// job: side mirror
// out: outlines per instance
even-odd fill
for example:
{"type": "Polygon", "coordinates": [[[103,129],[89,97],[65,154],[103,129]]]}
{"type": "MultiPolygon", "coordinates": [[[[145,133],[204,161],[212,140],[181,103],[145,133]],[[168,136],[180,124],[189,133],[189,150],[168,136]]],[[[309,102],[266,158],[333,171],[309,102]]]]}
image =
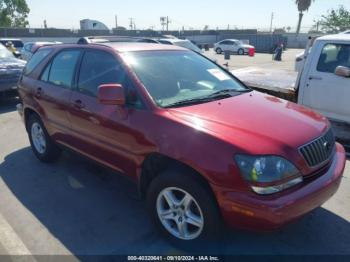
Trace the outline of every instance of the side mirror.
{"type": "Polygon", "coordinates": [[[335,71],[335,74],[338,76],[349,78],[350,76],[350,68],[348,67],[342,66],[338,66],[335,71]]]}
{"type": "Polygon", "coordinates": [[[117,105],[121,106],[125,105],[126,102],[124,90],[123,86],[120,84],[103,84],[105,85],[100,85],[98,88],[98,100],[100,104],[107,105],[117,105]]]}

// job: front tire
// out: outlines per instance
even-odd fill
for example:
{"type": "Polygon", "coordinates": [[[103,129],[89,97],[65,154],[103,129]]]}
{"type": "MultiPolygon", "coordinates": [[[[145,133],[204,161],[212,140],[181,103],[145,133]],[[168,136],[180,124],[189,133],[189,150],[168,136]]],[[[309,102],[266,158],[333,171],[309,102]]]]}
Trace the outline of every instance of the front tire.
{"type": "Polygon", "coordinates": [[[217,238],[221,230],[221,220],[215,200],[211,193],[202,182],[195,178],[190,172],[179,169],[171,169],[164,172],[154,179],[150,186],[147,196],[147,204],[152,218],[156,226],[169,242],[182,248],[198,248],[203,241],[217,238]]]}
{"type": "Polygon", "coordinates": [[[33,114],[29,117],[27,124],[27,128],[31,147],[36,157],[42,162],[49,163],[53,162],[59,158],[61,151],[59,147],[54,143],[49,135],[46,130],[40,118],[37,115],[33,114]]]}
{"type": "Polygon", "coordinates": [[[238,55],[244,55],[244,49],[239,49],[238,51],[238,55]]]}

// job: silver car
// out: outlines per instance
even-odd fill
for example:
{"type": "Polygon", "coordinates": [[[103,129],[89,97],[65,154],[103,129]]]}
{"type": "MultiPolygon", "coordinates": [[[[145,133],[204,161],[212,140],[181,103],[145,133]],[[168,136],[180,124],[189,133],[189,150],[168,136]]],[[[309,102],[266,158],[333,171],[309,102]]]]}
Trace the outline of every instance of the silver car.
{"type": "Polygon", "coordinates": [[[249,49],[254,48],[256,48],[254,46],[247,44],[239,40],[233,39],[227,39],[219,42],[214,45],[214,49],[217,54],[220,54],[226,51],[230,51],[231,53],[235,53],[241,55],[247,54],[249,53],[249,49]]]}

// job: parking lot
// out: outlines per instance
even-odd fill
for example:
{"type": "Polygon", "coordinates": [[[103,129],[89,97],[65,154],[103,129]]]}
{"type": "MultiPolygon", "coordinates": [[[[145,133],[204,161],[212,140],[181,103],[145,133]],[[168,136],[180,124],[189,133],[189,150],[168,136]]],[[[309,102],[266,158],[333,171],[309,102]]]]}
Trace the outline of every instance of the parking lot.
{"type": "MultiPolygon", "coordinates": [[[[0,101],[0,255],[67,255],[72,254],[76,256],[91,255],[124,255],[185,254],[185,251],[178,250],[163,241],[150,222],[143,201],[138,199],[134,186],[121,176],[98,166],[76,155],[66,152],[57,163],[49,165],[39,163],[31,151],[25,130],[15,108],[17,99],[0,101]]],[[[262,234],[232,230],[226,233],[219,245],[203,246],[203,252],[213,254],[283,254],[287,255],[310,254],[322,255],[329,254],[350,254],[350,161],[348,161],[341,188],[331,200],[299,221],[277,232],[262,234]]],[[[278,69],[293,70],[295,54],[300,53],[300,50],[290,50],[285,53],[285,60],[281,62],[273,62],[270,54],[258,54],[253,58],[246,56],[232,56],[229,64],[232,69],[248,66],[270,67],[278,69]]],[[[215,59],[221,64],[225,63],[223,56],[217,56],[211,51],[205,54],[215,59]]]]}
{"type": "Polygon", "coordinates": [[[279,61],[273,61],[272,54],[256,53],[254,57],[235,55],[231,55],[231,59],[229,61],[224,59],[224,55],[217,55],[211,48],[210,51],[206,51],[204,54],[221,65],[225,65],[228,61],[229,69],[231,70],[254,66],[255,67],[259,67],[271,69],[285,70],[290,71],[294,71],[294,68],[296,55],[300,54],[304,50],[298,49],[289,49],[284,52],[282,61],[278,62],[279,61]]]}

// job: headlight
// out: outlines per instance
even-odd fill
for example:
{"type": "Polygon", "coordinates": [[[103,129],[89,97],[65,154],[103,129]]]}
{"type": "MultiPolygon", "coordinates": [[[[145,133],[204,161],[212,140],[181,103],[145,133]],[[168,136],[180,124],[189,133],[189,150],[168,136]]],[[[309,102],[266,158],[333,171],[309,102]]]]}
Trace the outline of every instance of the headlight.
{"type": "Polygon", "coordinates": [[[303,178],[297,168],[291,163],[283,158],[275,156],[257,156],[236,155],[236,161],[240,169],[242,175],[246,181],[250,182],[254,191],[259,194],[271,194],[276,193],[282,191],[302,182],[303,182],[303,178]]]}

